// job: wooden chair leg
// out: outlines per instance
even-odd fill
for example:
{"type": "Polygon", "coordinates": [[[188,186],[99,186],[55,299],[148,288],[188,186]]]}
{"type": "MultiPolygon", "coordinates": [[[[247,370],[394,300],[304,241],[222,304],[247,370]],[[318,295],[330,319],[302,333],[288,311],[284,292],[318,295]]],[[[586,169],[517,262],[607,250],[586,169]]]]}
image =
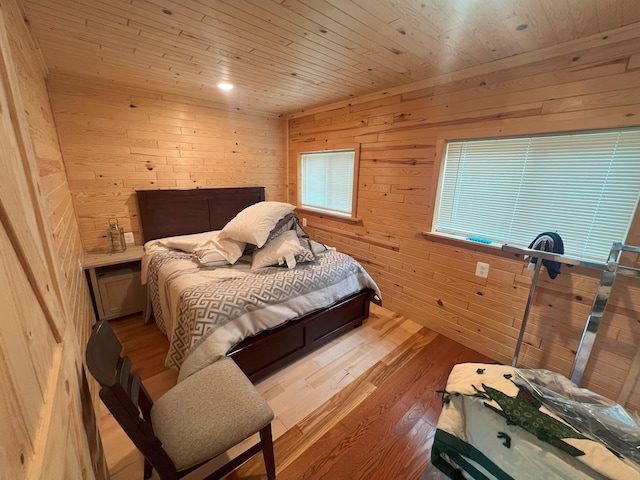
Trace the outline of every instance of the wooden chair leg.
{"type": "Polygon", "coordinates": [[[145,458],[144,461],[144,475],[143,477],[145,480],[151,478],[153,470],[153,467],[149,461],[145,458]]]}
{"type": "Polygon", "coordinates": [[[268,480],[273,480],[276,478],[275,463],[275,459],[273,445],[271,423],[264,428],[260,432],[260,436],[263,448],[263,456],[268,480]]]}

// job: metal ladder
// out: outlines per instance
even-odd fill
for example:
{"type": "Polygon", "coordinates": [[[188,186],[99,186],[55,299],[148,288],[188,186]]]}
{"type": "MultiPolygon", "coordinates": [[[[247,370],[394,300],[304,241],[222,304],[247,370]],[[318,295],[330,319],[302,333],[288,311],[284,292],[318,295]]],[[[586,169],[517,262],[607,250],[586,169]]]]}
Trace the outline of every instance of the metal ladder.
{"type": "Polygon", "coordinates": [[[590,313],[587,319],[580,343],[576,354],[570,375],[570,379],[575,385],[579,385],[589,359],[602,318],[617,275],[621,274],[629,276],[640,277],[640,269],[620,265],[619,263],[622,252],[640,253],[640,247],[625,245],[621,243],[614,243],[610,252],[606,267],[603,271],[600,283],[598,287],[590,313]]]}
{"type": "Polygon", "coordinates": [[[531,249],[503,245],[502,250],[510,253],[523,254],[530,257],[537,257],[534,273],[512,362],[512,366],[516,367],[537,282],[543,259],[594,269],[602,271],[602,275],[591,310],[585,325],[580,343],[575,356],[570,375],[570,379],[575,385],[579,385],[589,359],[595,340],[615,279],[618,274],[635,277],[640,277],[640,269],[621,265],[619,263],[622,252],[640,253],[640,247],[627,245],[615,241],[613,245],[606,263],[589,261],[552,253],[531,249]]]}

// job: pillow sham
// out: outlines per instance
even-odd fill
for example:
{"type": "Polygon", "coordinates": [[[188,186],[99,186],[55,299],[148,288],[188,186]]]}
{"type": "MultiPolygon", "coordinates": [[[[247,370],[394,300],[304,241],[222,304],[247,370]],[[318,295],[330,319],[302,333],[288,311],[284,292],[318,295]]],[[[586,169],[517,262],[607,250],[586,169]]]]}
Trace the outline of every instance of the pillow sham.
{"type": "Polygon", "coordinates": [[[327,251],[336,251],[336,247],[330,247],[323,243],[315,240],[310,240],[311,248],[312,250],[316,255],[327,251]]]}
{"type": "Polygon", "coordinates": [[[267,240],[267,243],[277,237],[288,231],[295,231],[300,243],[304,247],[304,251],[296,255],[296,259],[297,263],[310,262],[315,261],[317,258],[312,249],[308,235],[300,225],[299,219],[295,213],[291,212],[282,218],[276,225],[270,233],[267,240]]]}
{"type": "Polygon", "coordinates": [[[254,251],[251,270],[254,270],[268,266],[281,265],[285,265],[290,269],[294,268],[297,264],[296,259],[296,255],[303,253],[305,249],[300,243],[295,231],[291,230],[286,232],[267,243],[261,248],[254,251]]]}
{"type": "Polygon", "coordinates": [[[220,239],[228,238],[239,242],[243,242],[256,245],[259,249],[266,243],[270,232],[281,218],[294,210],[295,206],[288,203],[269,201],[263,201],[250,206],[238,213],[222,230],[220,235],[220,239]]]}

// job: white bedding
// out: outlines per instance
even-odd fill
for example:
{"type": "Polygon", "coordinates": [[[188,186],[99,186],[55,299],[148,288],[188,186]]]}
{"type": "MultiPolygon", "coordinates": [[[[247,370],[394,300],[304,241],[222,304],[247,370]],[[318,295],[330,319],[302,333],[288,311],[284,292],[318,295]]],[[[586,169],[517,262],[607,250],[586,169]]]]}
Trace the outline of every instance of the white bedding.
{"type": "Polygon", "coordinates": [[[168,237],[150,241],[145,244],[145,251],[151,251],[157,247],[163,247],[180,250],[190,253],[199,248],[218,238],[221,232],[219,231],[209,231],[201,233],[168,237]]]}
{"type": "Polygon", "coordinates": [[[193,259],[191,254],[174,250],[157,243],[147,245],[143,263],[143,282],[148,282],[157,324],[170,339],[170,349],[166,361],[167,365],[180,371],[179,381],[226,354],[233,346],[246,338],[335,303],[342,298],[366,288],[372,289],[379,300],[380,290],[364,269],[352,258],[334,251],[327,251],[318,255],[318,260],[289,269],[280,267],[268,267],[252,271],[250,262],[239,261],[233,266],[213,268],[201,268],[193,259]]]}
{"type": "Polygon", "coordinates": [[[590,438],[584,430],[579,432],[543,406],[531,401],[525,393],[513,381],[515,369],[509,366],[467,363],[456,365],[449,376],[443,398],[444,404],[438,423],[431,457],[435,466],[444,469],[443,461],[462,469],[464,478],[508,479],[606,479],[627,480],[640,478],[640,465],[621,459],[601,443],[590,438]],[[546,421],[550,425],[539,434],[540,438],[521,426],[504,418],[505,406],[539,429],[546,421]],[[536,405],[532,410],[527,410],[523,404],[536,405]],[[490,392],[491,400],[486,397],[485,392],[490,392]]]}

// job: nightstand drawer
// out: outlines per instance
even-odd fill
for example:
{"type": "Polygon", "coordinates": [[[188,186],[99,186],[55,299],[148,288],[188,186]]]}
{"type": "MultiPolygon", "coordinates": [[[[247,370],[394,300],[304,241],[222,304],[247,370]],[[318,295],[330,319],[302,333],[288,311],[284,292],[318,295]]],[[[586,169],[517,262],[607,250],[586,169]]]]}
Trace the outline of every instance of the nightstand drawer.
{"type": "Polygon", "coordinates": [[[85,254],[84,265],[88,278],[94,304],[96,315],[99,320],[105,319],[109,320],[118,317],[146,310],[146,286],[141,284],[141,259],[144,252],[141,246],[128,247],[125,252],[112,254],[94,253],[85,254]]]}
{"type": "Polygon", "coordinates": [[[96,272],[99,294],[99,299],[102,305],[103,318],[109,319],[133,313],[143,311],[145,304],[145,294],[144,287],[140,281],[140,266],[138,261],[137,265],[125,266],[121,265],[97,268],[96,272]]]}

